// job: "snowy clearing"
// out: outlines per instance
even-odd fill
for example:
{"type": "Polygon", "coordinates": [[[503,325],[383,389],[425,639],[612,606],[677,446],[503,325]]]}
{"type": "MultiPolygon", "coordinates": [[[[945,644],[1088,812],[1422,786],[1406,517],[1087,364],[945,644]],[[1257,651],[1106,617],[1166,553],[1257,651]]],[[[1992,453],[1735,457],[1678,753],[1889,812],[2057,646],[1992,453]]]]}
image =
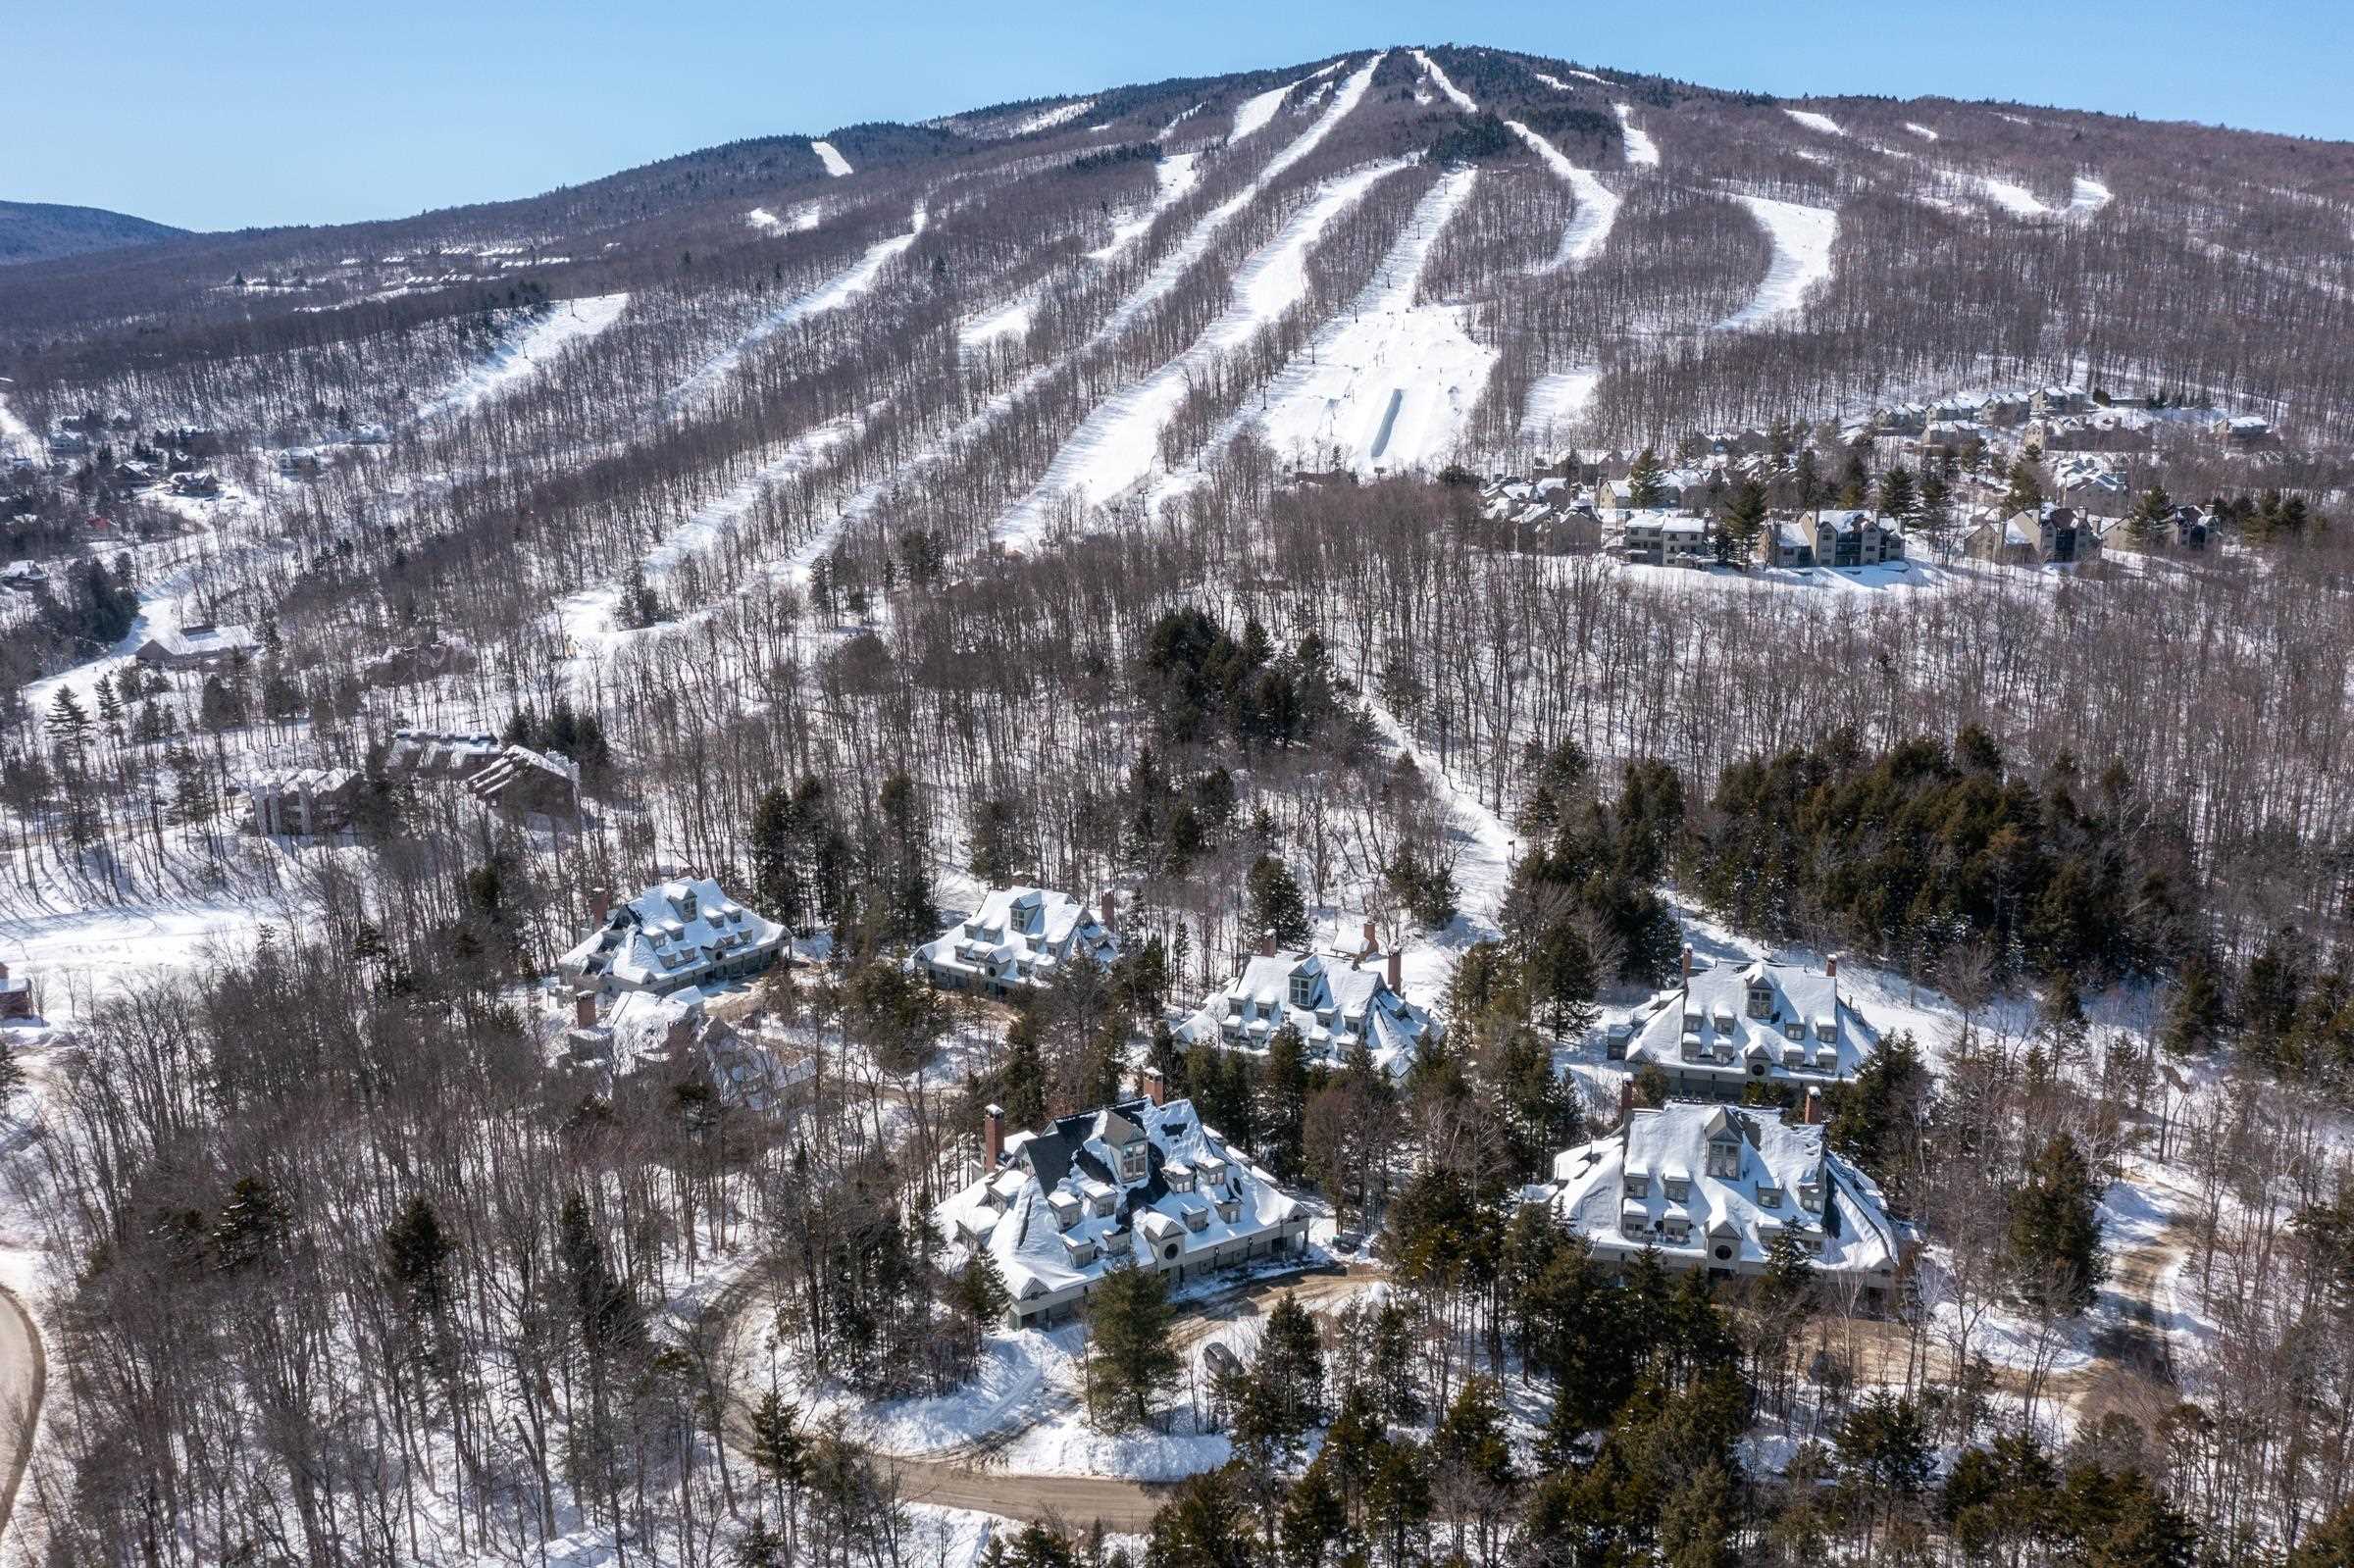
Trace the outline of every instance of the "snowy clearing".
{"type": "Polygon", "coordinates": [[[2114,198],[2114,192],[2102,182],[2082,176],[2073,177],[2073,194],[2064,216],[2073,219],[2087,218],[2108,205],[2114,198]]]}
{"type": "Polygon", "coordinates": [[[1521,438],[1541,447],[1564,444],[1599,382],[1601,373],[1598,369],[1587,368],[1537,377],[1528,391],[1521,427],[1521,438]]]}
{"type": "Polygon", "coordinates": [[[1784,108],[1783,113],[1796,123],[1809,128],[1834,136],[1845,136],[1848,132],[1829,117],[1817,112],[1784,108]]]}
{"type": "Polygon", "coordinates": [[[1087,98],[1057,106],[1033,115],[1014,126],[1009,133],[1016,137],[1055,127],[1076,119],[1093,107],[1095,99],[1087,98]]]}
{"type": "Polygon", "coordinates": [[[1227,139],[1230,145],[1243,140],[1267,125],[1277,113],[1288,94],[1302,83],[1297,81],[1260,93],[1247,100],[1235,111],[1227,139]]]}
{"type": "Polygon", "coordinates": [[[1478,114],[1478,105],[1470,96],[1456,85],[1443,70],[1419,48],[1411,52],[1424,69],[1429,78],[1439,91],[1465,114],[1478,114]]]}
{"type": "Polygon", "coordinates": [[[816,202],[797,204],[782,217],[764,208],[754,208],[746,216],[746,222],[752,227],[767,232],[799,232],[815,229],[821,222],[822,210],[816,202]]]}
{"type": "Polygon", "coordinates": [[[1742,194],[1738,198],[1765,228],[1773,245],[1773,256],[1756,296],[1741,310],[1718,324],[1718,329],[1744,330],[1757,329],[1798,311],[1808,290],[1830,277],[1837,217],[1833,210],[1742,194]]]}
{"type": "Polygon", "coordinates": [[[1656,142],[1645,132],[1633,124],[1631,104],[1621,103],[1612,106],[1623,126],[1625,156],[1630,165],[1642,167],[1660,167],[1661,155],[1656,142]]]}
{"type": "Polygon", "coordinates": [[[829,141],[813,139],[810,144],[811,150],[820,160],[828,175],[835,177],[846,177],[853,172],[850,164],[829,141]]]}
{"type": "Polygon", "coordinates": [[[1231,304],[1190,347],[1142,380],[1100,402],[1058,451],[1039,484],[998,521],[996,535],[1015,549],[1037,544],[1059,500],[1066,497],[1083,506],[1099,505],[1147,478],[1159,461],[1158,434],[1185,398],[1193,370],[1242,343],[1305,295],[1307,284],[1305,263],[1307,251],[1331,221],[1359,200],[1375,181],[1407,166],[1402,159],[1371,166],[1326,183],[1289,219],[1276,238],[1250,258],[1236,274],[1231,304]]]}
{"type": "Polygon", "coordinates": [[[450,388],[419,411],[421,422],[464,415],[538,371],[569,345],[600,333],[619,317],[631,297],[625,292],[552,302],[549,311],[501,343],[489,358],[462,375],[450,388]]]}
{"type": "Polygon", "coordinates": [[[1472,190],[1477,170],[1453,171],[1434,184],[1351,310],[1326,327],[1309,355],[1296,357],[1270,387],[1260,424],[1271,446],[1306,466],[1347,468],[1357,473],[1429,469],[1450,459],[1497,359],[1495,351],[1473,341],[1465,330],[1462,306],[1415,303],[1419,282],[1438,236],[1472,190]]]}
{"type": "Polygon", "coordinates": [[[1988,175],[1971,175],[1965,177],[1967,183],[1989,201],[2014,216],[2027,219],[2080,221],[2098,212],[2112,200],[2114,193],[2101,181],[2080,176],[2073,177],[2072,200],[2064,207],[2053,207],[2022,185],[1988,175]]]}
{"type": "Polygon", "coordinates": [[[1941,138],[1938,131],[1919,124],[1906,121],[1903,125],[1904,129],[1925,140],[1935,142],[1941,138]]]}
{"type": "Polygon", "coordinates": [[[1615,222],[1621,201],[1595,175],[1572,164],[1558,148],[1520,122],[1507,120],[1506,125],[1538,154],[1550,170],[1570,186],[1577,200],[1577,207],[1563,232],[1559,249],[1541,271],[1556,271],[1584,262],[1600,251],[1615,222]]]}

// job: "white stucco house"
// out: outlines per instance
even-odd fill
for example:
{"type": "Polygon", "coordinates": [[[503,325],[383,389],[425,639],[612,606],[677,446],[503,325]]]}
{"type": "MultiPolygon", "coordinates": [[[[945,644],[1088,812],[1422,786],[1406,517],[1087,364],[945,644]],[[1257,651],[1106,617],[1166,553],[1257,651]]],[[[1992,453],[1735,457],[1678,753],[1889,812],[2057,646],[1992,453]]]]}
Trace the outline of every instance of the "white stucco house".
{"type": "Polygon", "coordinates": [[[601,890],[593,896],[595,929],[560,960],[560,971],[579,986],[609,993],[632,991],[666,992],[712,983],[745,979],[767,970],[789,939],[786,928],[736,902],[710,878],[681,878],[654,884],[624,903],[608,907],[601,890]]]}
{"type": "Polygon", "coordinates": [[[1878,1046],[1876,1032],[1841,995],[1835,956],[1819,972],[1760,957],[1746,964],[1697,965],[1687,945],[1678,986],[1657,994],[1628,1024],[1611,1032],[1607,1050],[1635,1068],[1658,1065],[1675,1096],[1739,1100],[1752,1083],[1783,1090],[1796,1103],[1805,1093],[1853,1077],[1878,1046]]]}
{"type": "Polygon", "coordinates": [[[992,889],[974,913],[916,949],[909,962],[940,989],[973,989],[1000,997],[1020,988],[1045,986],[1080,959],[1107,968],[1118,956],[1118,942],[1113,928],[1113,895],[1106,891],[1096,911],[1066,893],[1034,885],[992,889]]]}
{"type": "Polygon", "coordinates": [[[1311,952],[1281,951],[1268,937],[1232,982],[1214,993],[1171,1031],[1180,1046],[1265,1052],[1273,1036],[1287,1025],[1299,1031],[1310,1061],[1340,1067],[1361,1040],[1376,1068],[1401,1078],[1412,1067],[1423,1041],[1443,1037],[1443,1025],[1402,994],[1400,954],[1393,948],[1384,967],[1311,952]]]}

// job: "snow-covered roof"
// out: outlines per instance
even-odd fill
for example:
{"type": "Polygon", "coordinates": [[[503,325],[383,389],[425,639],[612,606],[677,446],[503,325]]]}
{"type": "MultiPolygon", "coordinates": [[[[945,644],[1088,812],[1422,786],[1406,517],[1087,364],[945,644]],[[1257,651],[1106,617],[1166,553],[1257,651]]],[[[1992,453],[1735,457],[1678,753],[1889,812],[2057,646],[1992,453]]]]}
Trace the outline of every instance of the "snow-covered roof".
{"type": "Polygon", "coordinates": [[[561,968],[584,981],[604,982],[621,988],[665,991],[695,985],[734,965],[772,958],[787,936],[785,928],[738,904],[711,879],[681,879],[655,884],[609,913],[606,922],[564,956],[561,968]]]}
{"type": "Polygon", "coordinates": [[[1881,1280],[1894,1275],[1904,1236],[1876,1183],[1825,1146],[1822,1129],[1785,1118],[1782,1112],[1676,1101],[1659,1109],[1637,1109],[1611,1135],[1561,1153],[1555,1160],[1555,1213],[1606,1256],[1623,1256],[1647,1246],[1717,1267],[1762,1266],[1776,1235],[1789,1231],[1823,1272],[1881,1280]]]}
{"type": "Polygon", "coordinates": [[[916,949],[913,962],[938,974],[981,977],[1007,985],[1045,985],[1075,955],[1108,966],[1118,955],[1117,937],[1085,903],[1059,890],[1024,885],[991,890],[974,913],[916,949]]]}
{"type": "Polygon", "coordinates": [[[250,651],[260,644],[248,625],[216,626],[205,624],[193,624],[180,627],[159,630],[151,635],[138,651],[150,657],[159,655],[177,660],[193,660],[225,656],[235,651],[250,651]]]}
{"type": "Polygon", "coordinates": [[[1381,970],[1309,953],[1280,951],[1252,957],[1235,980],[1212,995],[1173,1032],[1180,1044],[1265,1051],[1272,1035],[1288,1024],[1301,1034],[1310,1059],[1340,1065],[1361,1039],[1377,1069],[1401,1077],[1413,1065],[1422,1039],[1440,1037],[1443,1028],[1423,1010],[1390,988],[1381,970]]]}
{"type": "Polygon", "coordinates": [[[1710,1080],[1728,1085],[1748,1080],[1815,1087],[1852,1077],[1877,1046],[1876,1037],[1856,1011],[1841,1000],[1835,976],[1760,958],[1749,963],[1696,968],[1683,986],[1660,993],[1637,1019],[1626,1056],[1630,1063],[1656,1062],[1673,1078],[1710,1080]]]}
{"type": "Polygon", "coordinates": [[[1305,1222],[1305,1211],[1262,1170],[1231,1150],[1183,1098],[1159,1106],[1142,1098],[1058,1119],[1044,1129],[1010,1138],[999,1169],[985,1172],[934,1209],[934,1226],[946,1239],[991,1253],[1017,1303],[1080,1287],[1124,1262],[1159,1265],[1193,1256],[1267,1237],[1305,1222]]]}

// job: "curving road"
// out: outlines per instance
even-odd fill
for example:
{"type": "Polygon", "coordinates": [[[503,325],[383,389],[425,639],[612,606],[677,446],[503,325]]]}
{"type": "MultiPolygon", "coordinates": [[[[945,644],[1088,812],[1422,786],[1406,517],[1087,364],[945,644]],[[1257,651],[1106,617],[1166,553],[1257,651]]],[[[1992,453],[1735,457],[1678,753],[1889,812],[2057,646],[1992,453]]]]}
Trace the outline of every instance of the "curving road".
{"type": "Polygon", "coordinates": [[[4,1540],[28,1463],[45,1390],[46,1370],[44,1347],[26,1310],[14,1291],[0,1287],[0,1540],[4,1540]]]}

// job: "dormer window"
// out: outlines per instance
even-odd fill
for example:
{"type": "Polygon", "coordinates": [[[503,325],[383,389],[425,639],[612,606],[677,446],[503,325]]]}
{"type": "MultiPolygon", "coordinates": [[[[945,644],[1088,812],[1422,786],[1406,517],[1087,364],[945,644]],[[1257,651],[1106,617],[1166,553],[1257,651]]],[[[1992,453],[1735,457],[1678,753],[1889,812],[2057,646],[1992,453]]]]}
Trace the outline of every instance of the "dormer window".
{"type": "Polygon", "coordinates": [[[1714,1027],[1718,1034],[1731,1035],[1734,1029],[1734,1018],[1730,1011],[1720,1009],[1714,1015],[1714,1027]]]}
{"type": "Polygon", "coordinates": [[[1668,1199],[1679,1203],[1686,1200],[1689,1192],[1689,1178],[1681,1175],[1671,1175],[1664,1178],[1663,1183],[1664,1193],[1668,1199]]]}
{"type": "Polygon", "coordinates": [[[1821,1209],[1822,1197],[1820,1184],[1815,1180],[1800,1184],[1799,1193],[1802,1206],[1811,1212],[1817,1212],[1821,1209]]]}
{"type": "Polygon", "coordinates": [[[1696,1034],[1702,1029],[1704,1021],[1703,1015],[1698,1009],[1687,1009],[1683,1015],[1683,1029],[1686,1034],[1696,1034]]]}
{"type": "Polygon", "coordinates": [[[1644,1172],[1629,1171],[1625,1173],[1623,1181],[1625,1196],[1639,1198],[1647,1196],[1649,1191],[1649,1174],[1644,1172]]]}
{"type": "Polygon", "coordinates": [[[1778,1210],[1782,1202],[1782,1190],[1778,1186],[1762,1182],[1757,1189],[1757,1202],[1762,1209],[1778,1210]]]}
{"type": "Polygon", "coordinates": [[[1786,1039],[1793,1041],[1804,1041],[1804,1028],[1797,1020],[1793,1019],[1785,1024],[1783,1032],[1786,1039]]]}
{"type": "Polygon", "coordinates": [[[1761,982],[1750,985],[1747,993],[1747,1015],[1754,1019],[1766,1019],[1772,1016],[1774,993],[1770,986],[1761,982]]]}
{"type": "Polygon", "coordinates": [[[1123,1181],[1131,1182],[1143,1179],[1147,1173],[1147,1155],[1145,1145],[1138,1144],[1123,1150],[1119,1161],[1123,1181]]]}
{"type": "Polygon", "coordinates": [[[1818,1019],[1816,1023],[1816,1037],[1818,1042],[1829,1044],[1836,1042],[1836,1025],[1828,1019],[1818,1019]]]}
{"type": "Polygon", "coordinates": [[[1708,1174],[1712,1179],[1737,1180],[1740,1174],[1741,1158],[1741,1141],[1736,1136],[1712,1138],[1708,1146],[1708,1174]]]}
{"type": "Polygon", "coordinates": [[[1314,978],[1311,974],[1296,973],[1290,977],[1289,984],[1290,1002],[1294,1007],[1307,1008],[1312,1005],[1314,994],[1314,978]]]}

